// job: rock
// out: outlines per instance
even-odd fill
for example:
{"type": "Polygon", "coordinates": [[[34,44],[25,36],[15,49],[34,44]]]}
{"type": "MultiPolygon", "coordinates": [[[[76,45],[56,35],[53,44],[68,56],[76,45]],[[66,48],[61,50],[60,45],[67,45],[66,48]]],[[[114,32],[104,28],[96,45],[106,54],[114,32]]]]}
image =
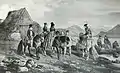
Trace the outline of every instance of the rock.
{"type": "Polygon", "coordinates": [[[26,62],[27,61],[19,61],[19,64],[17,65],[21,66],[25,66],[26,62]]]}
{"type": "Polygon", "coordinates": [[[26,67],[19,67],[19,72],[28,72],[28,68],[26,67]]]}
{"type": "Polygon", "coordinates": [[[75,68],[80,69],[82,67],[77,67],[75,68]]]}
{"type": "Polygon", "coordinates": [[[70,66],[74,66],[75,68],[75,64],[70,64],[70,66]]]}
{"type": "Polygon", "coordinates": [[[6,71],[6,73],[12,73],[10,71],[6,71]]]}
{"type": "Polygon", "coordinates": [[[26,67],[29,68],[33,68],[35,66],[35,62],[31,59],[28,59],[26,63],[26,67]]]}
{"type": "Polygon", "coordinates": [[[4,63],[2,62],[1,61],[0,66],[4,66],[4,63]]]}
{"type": "Polygon", "coordinates": [[[67,62],[62,62],[65,64],[70,64],[67,62]]]}

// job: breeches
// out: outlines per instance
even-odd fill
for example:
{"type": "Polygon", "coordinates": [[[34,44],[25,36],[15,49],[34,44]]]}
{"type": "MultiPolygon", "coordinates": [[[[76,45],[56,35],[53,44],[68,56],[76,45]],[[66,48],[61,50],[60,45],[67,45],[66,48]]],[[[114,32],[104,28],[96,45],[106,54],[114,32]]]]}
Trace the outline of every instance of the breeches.
{"type": "Polygon", "coordinates": [[[33,45],[33,40],[28,40],[28,42],[30,45],[31,48],[33,45]]]}

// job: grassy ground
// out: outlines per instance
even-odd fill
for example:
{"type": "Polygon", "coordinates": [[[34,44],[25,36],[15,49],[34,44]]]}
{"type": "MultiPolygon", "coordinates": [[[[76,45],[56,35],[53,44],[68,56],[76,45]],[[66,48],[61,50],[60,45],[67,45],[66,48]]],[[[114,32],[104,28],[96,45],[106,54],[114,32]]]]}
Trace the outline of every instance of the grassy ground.
{"type": "MultiPolygon", "coordinates": [[[[51,57],[47,55],[48,56],[42,56],[44,55],[40,54],[40,60],[37,60],[30,57],[29,56],[23,57],[16,54],[12,55],[19,58],[22,60],[32,59],[38,64],[44,66],[40,69],[37,69],[31,70],[28,72],[26,73],[110,73],[109,69],[106,68],[102,66],[98,66],[97,64],[94,64],[92,59],[91,59],[88,61],[87,61],[83,58],[78,55],[76,51],[72,51],[72,55],[70,56],[67,55],[65,56],[62,55],[60,60],[57,60],[57,57],[55,53],[53,56],[54,57],[51,57]]],[[[0,72],[1,71],[0,73],[4,73],[4,72],[1,68],[0,72]]],[[[113,72],[116,73],[118,72],[113,72]]]]}
{"type": "MultiPolygon", "coordinates": [[[[14,53],[11,55],[19,58],[22,60],[32,59],[38,64],[43,66],[42,68],[38,69],[31,70],[28,72],[24,72],[27,73],[110,73],[112,71],[114,73],[120,73],[120,72],[114,71],[107,68],[103,66],[96,64],[98,63],[93,63],[95,62],[91,59],[87,61],[78,54],[77,51],[73,50],[72,51],[72,55],[70,56],[67,55],[65,56],[62,55],[60,60],[57,60],[57,58],[56,54],[52,55],[52,58],[49,54],[49,52],[47,56],[42,56],[44,55],[40,54],[40,60],[37,60],[28,56],[25,57],[17,55],[18,54],[14,53]]],[[[2,60],[5,55],[5,53],[3,52],[9,51],[10,47],[12,49],[18,45],[14,45],[18,43],[19,42],[10,41],[12,42],[4,42],[0,41],[0,52],[1,52],[0,56],[0,60],[2,60]],[[14,44],[12,48],[11,47],[10,45],[6,45],[6,43],[8,44],[10,43],[14,44]],[[7,47],[7,51],[6,49],[7,47]]],[[[0,73],[5,73],[5,69],[4,71],[3,67],[0,66],[0,73]]],[[[15,73],[17,72],[13,72],[11,73],[15,73]]]]}

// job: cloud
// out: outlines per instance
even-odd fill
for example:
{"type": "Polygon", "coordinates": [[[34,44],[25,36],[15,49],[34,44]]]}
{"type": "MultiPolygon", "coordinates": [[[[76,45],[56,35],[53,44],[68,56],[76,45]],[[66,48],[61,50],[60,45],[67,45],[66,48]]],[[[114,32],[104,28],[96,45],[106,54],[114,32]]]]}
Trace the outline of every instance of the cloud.
{"type": "Polygon", "coordinates": [[[111,25],[110,26],[120,23],[119,17],[120,17],[119,13],[120,11],[120,1],[118,0],[2,0],[0,4],[0,18],[5,18],[8,11],[11,10],[15,9],[19,9],[23,7],[26,7],[30,14],[33,20],[37,21],[38,22],[42,25],[45,22],[51,23],[49,22],[54,21],[56,23],[56,27],[66,27],[76,24],[74,25],[78,24],[79,26],[83,26],[84,22],[85,21],[87,20],[89,24],[93,27],[97,27],[106,25],[107,26],[111,25]]]}
{"type": "Polygon", "coordinates": [[[31,16],[34,20],[37,20],[44,16],[44,12],[47,11],[51,10],[45,6],[45,4],[44,0],[39,0],[39,2],[36,1],[38,0],[32,1],[34,0],[20,0],[22,1],[18,0],[5,1],[7,0],[1,2],[4,3],[0,6],[1,16],[0,14],[1,18],[5,18],[6,17],[6,13],[7,13],[12,10],[17,10],[24,7],[27,8],[27,9],[31,16]]]}
{"type": "Polygon", "coordinates": [[[5,19],[9,11],[11,11],[15,9],[13,8],[7,4],[4,4],[0,6],[0,17],[1,19],[5,19]]]}

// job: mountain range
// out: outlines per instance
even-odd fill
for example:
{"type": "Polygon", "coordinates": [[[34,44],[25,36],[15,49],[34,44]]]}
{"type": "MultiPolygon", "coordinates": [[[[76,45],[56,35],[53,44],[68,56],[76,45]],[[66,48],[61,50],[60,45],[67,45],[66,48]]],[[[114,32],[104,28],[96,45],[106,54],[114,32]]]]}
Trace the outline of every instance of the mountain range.
{"type": "Polygon", "coordinates": [[[120,24],[117,24],[116,26],[106,32],[102,31],[98,34],[95,36],[101,35],[102,36],[107,35],[108,37],[115,38],[120,38],[120,24]]]}

